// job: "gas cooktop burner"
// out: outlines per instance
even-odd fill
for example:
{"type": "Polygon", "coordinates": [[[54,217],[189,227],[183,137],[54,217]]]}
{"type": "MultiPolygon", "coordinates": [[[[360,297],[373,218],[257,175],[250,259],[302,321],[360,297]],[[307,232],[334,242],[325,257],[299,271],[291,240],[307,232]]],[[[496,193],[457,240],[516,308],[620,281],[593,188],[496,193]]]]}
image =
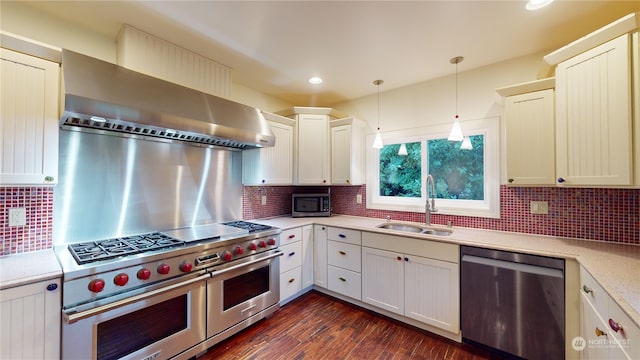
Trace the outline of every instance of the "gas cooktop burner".
{"type": "Polygon", "coordinates": [[[147,234],[97,241],[95,241],[68,245],[69,250],[79,265],[83,264],[115,258],[119,256],[166,248],[184,244],[184,242],[156,232],[147,234]]]}
{"type": "Polygon", "coordinates": [[[222,224],[225,225],[230,226],[247,230],[251,233],[260,231],[269,230],[273,228],[271,226],[254,223],[243,221],[233,221],[231,222],[227,222],[222,224]]]}

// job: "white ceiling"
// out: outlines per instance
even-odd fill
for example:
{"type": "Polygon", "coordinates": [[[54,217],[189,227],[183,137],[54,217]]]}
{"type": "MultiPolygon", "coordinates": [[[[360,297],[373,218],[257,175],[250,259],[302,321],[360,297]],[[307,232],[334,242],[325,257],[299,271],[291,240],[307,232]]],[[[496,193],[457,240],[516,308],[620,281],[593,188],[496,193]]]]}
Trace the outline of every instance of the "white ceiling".
{"type": "Polygon", "coordinates": [[[299,106],[325,106],[375,93],[377,89],[372,80],[384,79],[380,92],[455,73],[455,67],[448,61],[459,54],[466,59],[457,66],[460,72],[524,55],[554,50],[633,11],[640,11],[640,1],[579,1],[557,0],[546,8],[533,12],[524,9],[525,0],[477,1],[79,1],[57,1],[25,2],[46,12],[115,38],[123,22],[211,58],[233,68],[233,81],[299,106]],[[312,86],[305,81],[312,76],[321,76],[325,81],[322,85],[312,86]]]}

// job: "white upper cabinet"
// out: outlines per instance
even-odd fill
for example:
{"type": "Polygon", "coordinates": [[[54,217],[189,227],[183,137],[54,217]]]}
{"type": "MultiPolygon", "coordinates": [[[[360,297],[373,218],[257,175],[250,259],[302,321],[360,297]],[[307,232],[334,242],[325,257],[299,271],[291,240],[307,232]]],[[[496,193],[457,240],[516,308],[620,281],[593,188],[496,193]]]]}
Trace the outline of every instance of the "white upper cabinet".
{"type": "MultiPolygon", "coordinates": [[[[545,89],[504,97],[504,112],[506,127],[506,145],[507,181],[509,185],[553,185],[555,181],[555,148],[554,129],[555,123],[554,92],[552,88],[545,89]]],[[[553,79],[545,81],[539,86],[544,87],[553,86],[553,79]]]]}
{"type": "Polygon", "coordinates": [[[632,138],[633,119],[632,114],[632,66],[630,34],[626,34],[558,64],[556,71],[556,149],[557,153],[556,174],[558,183],[569,185],[633,185],[632,151],[633,147],[632,138]]]}
{"type": "Polygon", "coordinates": [[[328,147],[329,116],[322,114],[299,114],[296,116],[297,122],[297,170],[294,177],[295,184],[304,185],[330,185],[330,166],[328,147]]]}
{"type": "Polygon", "coordinates": [[[293,184],[293,156],[294,152],[293,148],[295,121],[284,117],[267,113],[264,114],[276,139],[275,146],[269,147],[245,150],[242,153],[242,181],[244,185],[289,185],[293,184]]]}
{"type": "Polygon", "coordinates": [[[338,119],[330,122],[331,134],[331,185],[360,185],[364,184],[364,123],[354,118],[338,119]]]}
{"type": "Polygon", "coordinates": [[[58,157],[59,83],[59,64],[6,49],[0,48],[0,179],[0,185],[34,185],[53,184],[57,181],[58,157]]]}

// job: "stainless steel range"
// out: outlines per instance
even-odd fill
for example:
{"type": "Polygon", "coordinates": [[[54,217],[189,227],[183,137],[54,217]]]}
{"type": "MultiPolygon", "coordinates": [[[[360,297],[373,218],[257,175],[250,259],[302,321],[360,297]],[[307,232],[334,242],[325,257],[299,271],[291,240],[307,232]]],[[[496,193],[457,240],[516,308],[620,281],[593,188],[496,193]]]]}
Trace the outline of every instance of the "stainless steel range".
{"type": "Polygon", "coordinates": [[[234,221],[110,239],[72,244],[55,249],[63,269],[63,330],[62,358],[67,359],[163,359],[175,357],[191,357],[258,320],[270,315],[279,308],[279,256],[283,254],[278,250],[280,229],[243,221],[234,221]]]}

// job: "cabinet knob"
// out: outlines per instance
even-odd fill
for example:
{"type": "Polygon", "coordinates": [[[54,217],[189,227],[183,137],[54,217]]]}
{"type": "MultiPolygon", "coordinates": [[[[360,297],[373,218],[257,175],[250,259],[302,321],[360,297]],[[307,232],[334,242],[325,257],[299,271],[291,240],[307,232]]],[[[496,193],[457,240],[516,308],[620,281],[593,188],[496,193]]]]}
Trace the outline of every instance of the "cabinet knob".
{"type": "Polygon", "coordinates": [[[407,258],[406,256],[404,259],[405,262],[408,262],[409,260],[408,256],[407,258]]]}
{"type": "Polygon", "coordinates": [[[321,182],[325,183],[328,181],[324,180],[321,182]]]}
{"type": "Polygon", "coordinates": [[[509,183],[513,183],[514,181],[514,179],[513,178],[509,178],[508,181],[509,183]]]}
{"type": "Polygon", "coordinates": [[[564,183],[566,180],[564,178],[560,177],[557,179],[558,184],[559,183],[564,183]]]}
{"type": "Polygon", "coordinates": [[[612,319],[609,319],[608,322],[610,327],[614,332],[618,332],[621,330],[623,330],[623,326],[616,322],[612,319]]]}
{"type": "Polygon", "coordinates": [[[288,279],[290,280],[287,282],[292,283],[296,280],[294,278],[290,278],[292,279],[288,279]]]}
{"type": "Polygon", "coordinates": [[[339,280],[345,282],[346,282],[346,279],[342,277],[339,277],[339,280]]]}
{"type": "Polygon", "coordinates": [[[346,183],[350,183],[350,180],[348,179],[346,179],[346,183]]]}
{"type": "Polygon", "coordinates": [[[295,252],[291,252],[291,254],[290,252],[288,256],[294,256],[295,254],[295,252]]]}
{"type": "Polygon", "coordinates": [[[607,333],[601,330],[597,327],[595,329],[595,335],[598,337],[603,336],[607,336],[607,333]]]}
{"type": "Polygon", "coordinates": [[[346,255],[346,252],[342,251],[339,251],[339,254],[342,255],[346,255]]]}
{"type": "Polygon", "coordinates": [[[53,291],[57,289],[58,287],[59,286],[55,283],[50,283],[52,284],[47,285],[46,289],[48,290],[46,291],[53,291]]]}
{"type": "Polygon", "coordinates": [[[266,181],[267,180],[263,179],[262,178],[261,183],[265,184],[263,183],[266,183],[266,181]]]}
{"type": "Polygon", "coordinates": [[[593,293],[593,290],[589,287],[587,285],[583,285],[582,289],[586,294],[593,293]]]}
{"type": "Polygon", "coordinates": [[[54,177],[52,176],[45,176],[44,181],[48,183],[52,182],[54,181],[54,177]]]}

